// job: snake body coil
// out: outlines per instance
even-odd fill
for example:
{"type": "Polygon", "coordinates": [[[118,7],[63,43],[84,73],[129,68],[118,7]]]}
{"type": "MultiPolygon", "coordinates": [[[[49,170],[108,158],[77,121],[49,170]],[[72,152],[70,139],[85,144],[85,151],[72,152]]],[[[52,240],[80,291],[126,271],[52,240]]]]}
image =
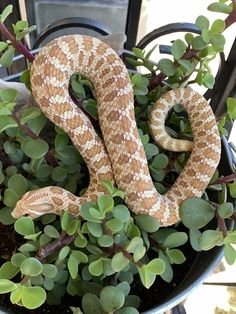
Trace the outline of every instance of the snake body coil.
{"type": "Polygon", "coordinates": [[[165,148],[177,151],[192,150],[191,155],[184,169],[170,190],[164,195],[159,195],[154,186],[150,176],[145,153],[138,132],[135,120],[132,85],[126,68],[117,54],[106,44],[95,38],[79,35],[72,35],[58,38],[46,45],[37,56],[33,63],[31,70],[31,83],[33,95],[39,106],[48,118],[67,133],[84,159],[88,167],[90,175],[90,183],[87,191],[83,197],[77,197],[59,187],[48,187],[28,192],[23,197],[17,204],[12,214],[16,217],[26,214],[36,217],[49,212],[60,214],[63,210],[68,210],[74,215],[78,216],[81,204],[89,200],[94,200],[105,191],[100,182],[105,179],[115,181],[119,189],[123,190],[126,196],[125,201],[129,208],[136,213],[148,214],[157,218],[163,226],[171,225],[179,220],[179,205],[184,199],[195,196],[200,197],[207,186],[218,164],[220,156],[220,139],[214,115],[206,100],[199,94],[188,89],[177,89],[164,94],[153,107],[150,120],[150,131],[157,142],[165,148]],[[79,108],[74,104],[69,95],[68,88],[70,78],[75,72],[79,72],[90,80],[94,84],[98,106],[99,121],[104,139],[104,144],[94,130],[89,120],[79,108]],[[191,124],[194,142],[171,139],[165,130],[164,123],[168,112],[175,103],[180,103],[186,108],[191,124]]]}

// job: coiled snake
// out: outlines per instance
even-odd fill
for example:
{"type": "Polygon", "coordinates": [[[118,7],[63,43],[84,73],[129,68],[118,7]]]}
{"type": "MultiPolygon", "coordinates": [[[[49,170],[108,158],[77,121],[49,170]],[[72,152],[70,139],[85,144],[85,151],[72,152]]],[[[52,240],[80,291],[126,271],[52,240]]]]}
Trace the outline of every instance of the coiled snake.
{"type": "Polygon", "coordinates": [[[170,190],[165,195],[160,195],[156,190],[150,176],[145,153],[138,132],[135,120],[132,85],[126,68],[117,54],[108,46],[96,38],[80,35],[71,35],[57,38],[45,46],[36,57],[31,68],[31,83],[33,96],[41,109],[48,118],[67,133],[87,164],[90,175],[90,183],[86,193],[80,198],[59,187],[47,187],[28,192],[17,203],[12,213],[15,218],[25,214],[36,217],[46,213],[54,213],[59,214],[63,211],[68,210],[75,216],[79,216],[80,206],[88,200],[95,200],[105,192],[100,180],[112,180],[126,194],[125,201],[130,210],[138,214],[148,214],[157,218],[163,226],[171,225],[179,220],[179,205],[184,199],[195,196],[200,197],[207,186],[218,164],[220,156],[220,139],[214,115],[206,100],[199,94],[186,88],[182,88],[170,91],[163,95],[153,107],[150,119],[150,131],[154,139],[165,149],[176,151],[192,151],[187,163],[184,169],[170,190]],[[68,88],[70,77],[74,72],[79,72],[90,80],[94,84],[98,106],[99,121],[105,143],[97,135],[91,123],[84,113],[74,104],[69,95],[68,88]],[[167,113],[176,103],[181,103],[187,111],[191,124],[194,142],[172,139],[166,132],[164,124],[167,113]]]}

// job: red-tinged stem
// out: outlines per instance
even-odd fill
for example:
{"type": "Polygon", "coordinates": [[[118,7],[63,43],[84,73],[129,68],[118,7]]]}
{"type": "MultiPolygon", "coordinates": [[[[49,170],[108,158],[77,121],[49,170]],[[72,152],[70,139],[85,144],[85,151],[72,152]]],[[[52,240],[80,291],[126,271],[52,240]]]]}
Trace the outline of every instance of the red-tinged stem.
{"type": "Polygon", "coordinates": [[[50,243],[45,245],[40,248],[39,249],[36,257],[40,260],[42,260],[51,254],[56,251],[58,251],[63,247],[70,244],[70,243],[74,241],[76,237],[75,235],[71,236],[67,236],[64,232],[61,235],[61,237],[50,243]]]}
{"type": "Polygon", "coordinates": [[[9,40],[16,49],[18,51],[22,54],[31,62],[33,62],[34,58],[34,57],[26,47],[12,35],[6,27],[1,21],[0,24],[0,31],[7,40],[9,40]]]}
{"type": "Polygon", "coordinates": [[[225,20],[225,29],[226,29],[236,22],[236,0],[234,0],[233,3],[233,9],[231,13],[229,14],[225,20]]]}
{"type": "Polygon", "coordinates": [[[219,184],[231,182],[235,180],[236,180],[236,173],[230,175],[226,176],[225,176],[218,178],[214,184],[219,184]]]}

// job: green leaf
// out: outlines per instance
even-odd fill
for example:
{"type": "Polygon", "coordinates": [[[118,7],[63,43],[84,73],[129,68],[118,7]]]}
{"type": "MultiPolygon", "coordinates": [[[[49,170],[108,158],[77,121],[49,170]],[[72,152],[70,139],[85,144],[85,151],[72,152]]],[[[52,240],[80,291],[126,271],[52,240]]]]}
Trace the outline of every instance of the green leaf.
{"type": "Polygon", "coordinates": [[[70,251],[70,247],[68,246],[64,246],[59,252],[57,261],[58,263],[64,260],[65,260],[65,259],[68,255],[70,251]]]}
{"type": "Polygon", "coordinates": [[[51,175],[53,180],[57,182],[61,182],[65,180],[67,176],[67,172],[65,168],[58,166],[54,168],[53,167],[52,173],[51,175]]]}
{"type": "Polygon", "coordinates": [[[213,206],[209,203],[201,199],[197,198],[191,198],[184,201],[180,204],[180,215],[182,222],[187,228],[192,229],[199,229],[203,227],[210,222],[213,218],[215,214],[215,210],[213,206]]]}
{"type": "Polygon", "coordinates": [[[115,286],[120,290],[122,291],[125,296],[125,297],[129,295],[130,289],[130,284],[129,286],[128,282],[124,281],[122,282],[121,282],[117,285],[115,286]]]}
{"type": "Polygon", "coordinates": [[[138,237],[142,236],[141,235],[139,228],[134,224],[132,223],[130,223],[127,230],[127,234],[130,239],[131,239],[137,236],[138,237]]]}
{"type": "Polygon", "coordinates": [[[9,188],[15,191],[20,197],[28,191],[29,185],[28,187],[28,182],[23,175],[19,174],[12,175],[9,179],[7,184],[9,188]]]}
{"type": "Polygon", "coordinates": [[[140,229],[150,233],[156,232],[159,228],[160,224],[158,220],[155,218],[151,216],[147,215],[139,215],[135,216],[135,222],[140,229]]]}
{"type": "Polygon", "coordinates": [[[65,134],[57,134],[55,138],[55,148],[56,150],[60,150],[67,146],[69,141],[69,139],[67,135],[65,134]]]}
{"type": "Polygon", "coordinates": [[[19,21],[14,25],[13,26],[15,32],[19,32],[19,31],[23,30],[28,27],[28,22],[26,21],[21,20],[19,21]]]}
{"type": "Polygon", "coordinates": [[[224,238],[224,242],[227,243],[229,242],[230,243],[236,244],[236,231],[234,230],[232,231],[228,231],[226,236],[224,238]]]}
{"type": "Polygon", "coordinates": [[[169,258],[171,263],[174,264],[180,264],[184,263],[186,259],[183,253],[178,249],[170,249],[172,250],[167,249],[166,253],[169,258]]]}
{"type": "Polygon", "coordinates": [[[197,229],[190,229],[189,232],[189,237],[192,248],[196,251],[201,251],[200,247],[199,246],[199,239],[201,235],[201,232],[197,229]]]}
{"type": "Polygon", "coordinates": [[[172,248],[177,247],[183,245],[187,242],[188,238],[187,234],[184,232],[174,232],[168,236],[167,237],[163,243],[164,248],[165,247],[172,248]]]}
{"type": "Polygon", "coordinates": [[[20,267],[20,266],[24,260],[25,261],[27,258],[27,257],[21,253],[16,253],[14,254],[13,254],[11,258],[11,262],[14,266],[19,267],[20,267]]]}
{"type": "Polygon", "coordinates": [[[140,48],[134,47],[133,46],[132,51],[135,55],[136,56],[139,58],[142,58],[140,59],[144,58],[144,54],[142,50],[140,48]]]}
{"type": "Polygon", "coordinates": [[[194,38],[193,34],[189,33],[188,32],[185,36],[185,39],[188,45],[191,46],[192,44],[193,38],[194,38]]]}
{"type": "Polygon", "coordinates": [[[144,145],[144,149],[148,160],[151,159],[151,158],[159,153],[159,150],[157,146],[151,143],[148,143],[144,145]]]}
{"type": "Polygon", "coordinates": [[[43,140],[39,138],[37,139],[29,139],[22,142],[21,147],[22,150],[28,157],[36,159],[39,159],[45,156],[49,149],[49,147],[48,143],[43,140]]]}
{"type": "Polygon", "coordinates": [[[55,227],[51,225],[48,225],[44,227],[44,232],[48,237],[57,239],[57,238],[59,239],[60,238],[60,234],[59,233],[55,227]]]}
{"type": "Polygon", "coordinates": [[[46,300],[46,293],[44,289],[40,287],[29,287],[23,286],[22,289],[22,305],[29,309],[35,309],[41,306],[46,300]]]}
{"type": "Polygon", "coordinates": [[[207,29],[209,29],[209,25],[210,25],[209,21],[205,16],[199,15],[201,16],[198,16],[195,22],[196,25],[198,29],[202,30],[207,29]]]}
{"type": "Polygon", "coordinates": [[[225,39],[223,35],[221,34],[211,34],[210,39],[211,42],[214,47],[218,49],[217,51],[220,50],[218,51],[223,51],[223,50],[225,43],[225,39]]]}
{"type": "Polygon", "coordinates": [[[19,271],[19,267],[14,266],[11,262],[7,262],[3,264],[2,265],[0,268],[0,280],[3,279],[10,279],[14,277],[15,277],[15,276],[19,271]]]}
{"type": "Polygon", "coordinates": [[[166,58],[161,59],[158,63],[158,67],[162,73],[163,71],[163,73],[168,76],[172,76],[174,75],[176,71],[176,67],[172,61],[166,58]]]}
{"type": "Polygon", "coordinates": [[[207,8],[209,11],[223,13],[230,14],[232,10],[232,8],[228,5],[224,3],[220,2],[213,2],[215,3],[211,3],[207,8]]]}
{"type": "Polygon", "coordinates": [[[222,20],[220,19],[218,19],[214,21],[210,29],[210,32],[213,33],[221,33],[225,28],[225,22],[222,20]]]}
{"type": "Polygon", "coordinates": [[[12,117],[8,116],[0,116],[0,133],[9,128],[14,128],[18,126],[14,119],[12,117]]]}
{"type": "Polygon", "coordinates": [[[101,258],[99,258],[99,259],[91,263],[90,263],[88,268],[90,273],[94,276],[98,276],[102,275],[103,271],[103,263],[101,258]]]}
{"type": "Polygon", "coordinates": [[[15,222],[14,227],[15,231],[20,234],[24,236],[30,235],[35,233],[35,229],[33,219],[29,217],[21,217],[15,222]]]}
{"type": "Polygon", "coordinates": [[[116,272],[120,272],[122,270],[129,264],[129,260],[124,256],[122,252],[119,252],[115,254],[112,258],[111,265],[112,269],[116,272]]]}
{"type": "Polygon", "coordinates": [[[2,100],[10,103],[14,103],[16,101],[17,91],[15,89],[9,88],[4,88],[6,89],[1,89],[0,92],[0,96],[2,100]]]}
{"type": "Polygon", "coordinates": [[[115,312],[117,314],[139,314],[138,310],[135,308],[130,306],[127,306],[123,307],[115,312]]]}
{"type": "Polygon", "coordinates": [[[119,220],[115,218],[114,219],[110,219],[110,220],[106,222],[106,226],[113,232],[111,233],[116,233],[118,232],[123,228],[124,224],[119,220]]]}
{"type": "Polygon", "coordinates": [[[170,264],[169,260],[164,253],[160,250],[159,251],[159,257],[165,264],[165,268],[163,273],[161,274],[160,275],[161,278],[168,283],[170,283],[172,281],[173,277],[173,270],[170,264]]]}
{"type": "Polygon", "coordinates": [[[169,160],[168,162],[168,157],[164,154],[157,154],[159,155],[155,156],[151,165],[153,167],[157,169],[163,169],[167,167],[169,160]]]}
{"type": "Polygon", "coordinates": [[[229,97],[227,100],[227,113],[230,115],[231,119],[236,119],[236,98],[229,97]]]}
{"type": "Polygon", "coordinates": [[[229,188],[231,197],[236,198],[236,181],[231,184],[229,184],[229,188]]]}
{"type": "Polygon", "coordinates": [[[236,259],[236,251],[233,246],[229,243],[226,243],[224,247],[224,254],[226,261],[229,265],[233,265],[235,263],[236,259]]]}
{"type": "Polygon", "coordinates": [[[146,269],[148,269],[148,270],[156,275],[160,275],[164,272],[165,268],[165,264],[163,260],[159,258],[156,258],[152,260],[146,265],[146,269]]]}
{"type": "Polygon", "coordinates": [[[23,113],[20,120],[22,124],[24,124],[30,120],[32,120],[40,116],[41,114],[41,110],[37,107],[30,107],[26,109],[23,113]]]}
{"type": "Polygon", "coordinates": [[[0,294],[4,294],[12,291],[16,289],[17,289],[18,285],[11,281],[7,279],[0,279],[0,294]]]}
{"type": "Polygon", "coordinates": [[[21,263],[20,268],[22,273],[27,276],[36,276],[42,273],[43,269],[43,266],[39,260],[33,257],[30,257],[26,259],[21,263]]]}
{"type": "Polygon", "coordinates": [[[6,48],[8,45],[6,42],[0,41],[0,52],[2,52],[5,48],[6,50],[6,48]]]}
{"type": "Polygon", "coordinates": [[[209,73],[208,73],[203,77],[202,82],[202,84],[209,89],[212,89],[214,85],[215,81],[215,79],[213,75],[209,73]]]}
{"type": "Polygon", "coordinates": [[[0,15],[0,21],[3,23],[8,16],[12,13],[13,9],[13,5],[8,5],[2,12],[0,15]]]}
{"type": "Polygon", "coordinates": [[[203,251],[209,250],[216,246],[217,246],[217,244],[223,240],[223,235],[222,231],[212,230],[207,230],[203,232],[199,238],[199,246],[203,251]]]}
{"type": "Polygon", "coordinates": [[[191,62],[191,61],[183,59],[179,59],[181,60],[178,60],[179,65],[180,65],[186,70],[184,71],[188,71],[185,73],[192,71],[193,67],[192,63],[191,62]]]}
{"type": "Polygon", "coordinates": [[[100,223],[88,221],[87,224],[87,226],[89,231],[93,236],[98,238],[102,236],[102,227],[100,223]]]}
{"type": "Polygon", "coordinates": [[[113,208],[114,204],[113,198],[109,195],[103,195],[99,197],[97,203],[98,201],[98,205],[101,212],[104,213],[108,212],[113,208]]]}
{"type": "Polygon", "coordinates": [[[129,220],[130,216],[130,212],[128,208],[126,208],[128,207],[122,204],[119,204],[115,206],[112,211],[114,216],[114,218],[115,218],[121,221],[122,222],[127,222],[129,220]]]}
{"type": "Polygon", "coordinates": [[[95,203],[91,202],[86,202],[88,203],[83,204],[80,209],[80,214],[83,219],[94,222],[99,222],[100,220],[92,216],[89,211],[90,208],[94,208],[96,206],[95,203]]]}
{"type": "Polygon", "coordinates": [[[142,265],[144,266],[138,268],[139,275],[142,283],[145,287],[145,288],[149,289],[152,285],[154,282],[156,278],[156,276],[153,272],[149,271],[146,265],[142,265]]]}
{"type": "Polygon", "coordinates": [[[78,235],[74,242],[74,245],[77,247],[82,248],[86,247],[88,242],[85,236],[80,232],[78,232],[78,235]]]}
{"type": "Polygon", "coordinates": [[[232,214],[233,216],[234,211],[234,207],[232,203],[228,202],[222,204],[217,208],[217,212],[220,218],[224,219],[229,218],[232,214]]]}
{"type": "Polygon", "coordinates": [[[144,96],[148,94],[148,88],[146,86],[142,85],[138,85],[133,87],[133,91],[134,95],[138,96],[139,95],[144,95],[144,96]]]}
{"type": "Polygon", "coordinates": [[[10,155],[11,154],[15,154],[17,152],[16,147],[14,144],[8,141],[6,141],[3,146],[6,153],[10,155]]]}
{"type": "Polygon", "coordinates": [[[143,241],[142,238],[138,237],[135,237],[131,239],[129,243],[128,243],[126,247],[126,251],[133,253],[138,246],[143,245],[143,241]]]}
{"type": "Polygon", "coordinates": [[[17,204],[16,203],[20,198],[20,197],[14,190],[10,189],[6,189],[4,192],[3,203],[8,207],[13,207],[17,204]]]}
{"type": "Polygon", "coordinates": [[[58,270],[56,266],[52,264],[43,264],[43,269],[42,273],[45,277],[50,278],[54,278],[57,274],[58,270]]]}
{"type": "Polygon", "coordinates": [[[125,297],[123,293],[119,288],[111,286],[107,286],[103,288],[100,293],[100,297],[101,305],[104,311],[109,313],[114,311],[122,307],[124,303],[125,299],[125,297]]]}
{"type": "Polygon", "coordinates": [[[29,90],[30,90],[30,71],[31,70],[27,69],[24,71],[23,72],[20,77],[20,82],[24,83],[29,90]]]}
{"type": "MultiPolygon", "coordinates": [[[[95,295],[91,293],[87,293],[83,296],[82,301],[82,307],[85,314],[102,314],[102,310],[101,305],[99,298],[95,295]]],[[[80,314],[80,312],[78,313],[79,314],[80,314]]],[[[78,312],[74,312],[76,313],[78,312]]]]}
{"type": "Polygon", "coordinates": [[[15,48],[12,46],[8,46],[8,49],[1,55],[0,60],[0,64],[1,64],[9,69],[12,64],[15,51],[15,48]]]}
{"type": "Polygon", "coordinates": [[[102,236],[98,238],[98,244],[103,247],[109,247],[113,245],[113,237],[109,235],[102,235],[102,236]]]}
{"type": "Polygon", "coordinates": [[[11,216],[12,208],[4,207],[1,209],[0,210],[0,222],[5,225],[10,225],[14,223],[15,221],[15,219],[11,216]]]}
{"type": "Polygon", "coordinates": [[[21,252],[33,252],[37,250],[36,246],[30,243],[26,243],[22,245],[17,249],[21,252]]]}
{"type": "Polygon", "coordinates": [[[68,260],[67,264],[70,275],[73,278],[71,279],[76,279],[78,275],[78,266],[79,264],[76,258],[71,254],[68,260]]]}
{"type": "Polygon", "coordinates": [[[198,50],[205,49],[203,48],[207,47],[207,43],[205,42],[201,36],[197,36],[193,38],[192,44],[192,48],[198,50]]]}
{"type": "Polygon", "coordinates": [[[10,300],[12,304],[16,304],[17,303],[21,300],[22,296],[22,287],[20,284],[17,289],[13,290],[10,295],[10,300]]]}
{"type": "Polygon", "coordinates": [[[202,31],[202,38],[204,42],[208,43],[210,40],[210,34],[209,30],[205,29],[202,31]]]}
{"type": "Polygon", "coordinates": [[[186,51],[187,46],[186,45],[183,40],[178,39],[174,41],[171,48],[171,53],[174,57],[177,60],[181,59],[184,54],[186,51]]]}

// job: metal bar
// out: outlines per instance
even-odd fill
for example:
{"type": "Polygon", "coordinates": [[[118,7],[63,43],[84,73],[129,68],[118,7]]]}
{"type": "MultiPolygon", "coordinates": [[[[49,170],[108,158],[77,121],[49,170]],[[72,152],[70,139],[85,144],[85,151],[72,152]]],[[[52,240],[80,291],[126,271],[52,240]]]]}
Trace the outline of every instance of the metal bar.
{"type": "Polygon", "coordinates": [[[67,18],[56,21],[52,23],[41,32],[38,36],[33,46],[34,49],[39,47],[42,42],[51,34],[56,31],[72,27],[79,27],[89,29],[95,31],[100,34],[103,35],[107,35],[111,34],[111,29],[106,25],[96,20],[87,18],[79,17],[70,17],[72,18],[67,18]]]}
{"type": "Polygon", "coordinates": [[[126,27],[125,32],[127,36],[127,41],[125,45],[125,48],[129,50],[131,50],[136,44],[140,16],[142,4],[142,0],[129,0],[128,8],[127,12],[126,27]]]}

